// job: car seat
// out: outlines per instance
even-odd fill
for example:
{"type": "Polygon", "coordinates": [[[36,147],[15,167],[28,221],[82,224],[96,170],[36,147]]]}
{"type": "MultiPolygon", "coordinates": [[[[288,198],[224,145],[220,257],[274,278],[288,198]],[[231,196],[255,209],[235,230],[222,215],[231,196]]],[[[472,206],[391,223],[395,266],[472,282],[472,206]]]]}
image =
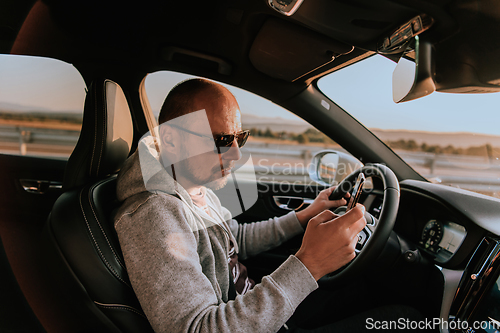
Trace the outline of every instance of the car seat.
{"type": "Polygon", "coordinates": [[[64,178],[63,193],[55,203],[45,226],[43,248],[52,279],[54,291],[58,291],[68,313],[75,318],[74,327],[77,332],[153,332],[131,287],[113,223],[113,214],[120,204],[116,198],[116,173],[129,155],[133,139],[133,125],[129,107],[125,96],[119,85],[107,79],[98,79],[91,83],[85,102],[83,123],[80,138],[68,162],[64,178]]]}

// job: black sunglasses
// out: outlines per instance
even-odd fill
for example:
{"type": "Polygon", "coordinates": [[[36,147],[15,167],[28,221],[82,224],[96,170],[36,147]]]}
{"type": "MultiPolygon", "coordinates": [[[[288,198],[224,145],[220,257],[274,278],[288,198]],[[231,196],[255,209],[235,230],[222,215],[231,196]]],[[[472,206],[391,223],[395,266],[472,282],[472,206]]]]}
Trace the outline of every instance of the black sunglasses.
{"type": "Polygon", "coordinates": [[[173,124],[167,124],[173,127],[180,129],[188,133],[201,137],[209,138],[213,138],[215,143],[215,147],[214,151],[219,154],[225,153],[229,150],[233,143],[236,138],[237,143],[240,148],[245,144],[249,136],[250,132],[249,130],[245,130],[234,134],[214,134],[212,137],[194,132],[177,125],[173,124]]]}

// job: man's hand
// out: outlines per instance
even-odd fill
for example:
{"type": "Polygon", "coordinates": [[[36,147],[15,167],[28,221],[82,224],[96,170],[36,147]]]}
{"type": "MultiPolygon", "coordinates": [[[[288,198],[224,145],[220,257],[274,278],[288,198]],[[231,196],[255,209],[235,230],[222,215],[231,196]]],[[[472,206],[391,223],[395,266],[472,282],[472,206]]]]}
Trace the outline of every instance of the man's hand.
{"type": "Polygon", "coordinates": [[[347,201],[343,198],[339,200],[329,200],[329,197],[335,188],[336,187],[331,187],[324,190],[319,193],[319,194],[315,199],[313,203],[303,210],[296,212],[296,216],[304,228],[310,219],[324,211],[332,208],[336,208],[343,205],[347,205],[347,201]]]}
{"type": "Polygon", "coordinates": [[[296,256],[308,269],[316,280],[327,274],[340,268],[355,258],[355,249],[358,239],[357,234],[366,226],[366,220],[364,219],[365,207],[359,204],[343,216],[338,216],[329,210],[325,210],[310,220],[304,235],[302,245],[296,256]]]}

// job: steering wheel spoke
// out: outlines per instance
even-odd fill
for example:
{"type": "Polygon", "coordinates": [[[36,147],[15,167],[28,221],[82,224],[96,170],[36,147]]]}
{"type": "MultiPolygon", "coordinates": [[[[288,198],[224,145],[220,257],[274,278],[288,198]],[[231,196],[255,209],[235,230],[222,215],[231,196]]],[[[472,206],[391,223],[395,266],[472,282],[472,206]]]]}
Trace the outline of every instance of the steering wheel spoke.
{"type": "Polygon", "coordinates": [[[378,219],[377,219],[370,214],[368,213],[365,214],[365,218],[367,221],[367,223],[365,228],[367,228],[373,233],[376,229],[378,225],[378,219]],[[367,216],[367,215],[369,215],[368,219],[367,216]]]}
{"type": "MultiPolygon", "coordinates": [[[[368,268],[377,258],[384,247],[389,237],[395,222],[399,205],[399,183],[397,178],[393,172],[386,166],[379,164],[365,165],[351,174],[338,185],[338,187],[347,188],[351,188],[360,172],[362,172],[368,177],[377,178],[382,181],[373,182],[383,188],[376,188],[383,192],[383,201],[380,213],[378,219],[366,211],[365,216],[367,224],[363,230],[358,235],[358,242],[355,249],[356,257],[347,265],[341,269],[333,273],[328,274],[319,280],[320,285],[327,287],[337,285],[340,280],[349,279],[363,270],[368,268]]],[[[345,214],[346,207],[340,207],[334,212],[340,215],[345,214]]]]}

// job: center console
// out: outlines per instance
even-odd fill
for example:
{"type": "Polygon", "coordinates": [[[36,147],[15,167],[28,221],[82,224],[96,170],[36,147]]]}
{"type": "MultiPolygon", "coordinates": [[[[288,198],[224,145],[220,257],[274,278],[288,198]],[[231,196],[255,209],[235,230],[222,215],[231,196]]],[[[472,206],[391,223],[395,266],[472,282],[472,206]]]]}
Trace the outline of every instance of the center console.
{"type": "Polygon", "coordinates": [[[468,264],[458,288],[450,313],[454,323],[454,332],[471,333],[493,333],[500,332],[500,241],[497,239],[486,237],[481,242],[468,264]]]}

